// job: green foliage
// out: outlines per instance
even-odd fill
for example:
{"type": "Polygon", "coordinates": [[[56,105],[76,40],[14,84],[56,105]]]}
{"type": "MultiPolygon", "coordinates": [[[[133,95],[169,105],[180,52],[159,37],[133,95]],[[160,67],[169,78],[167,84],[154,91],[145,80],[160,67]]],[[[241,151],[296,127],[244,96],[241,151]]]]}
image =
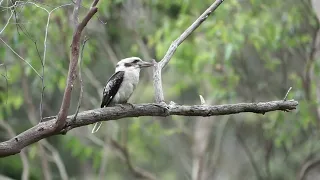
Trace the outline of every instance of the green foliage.
{"type": "MultiPolygon", "coordinates": [[[[312,82],[307,93],[304,74],[310,60],[314,33],[319,24],[312,13],[302,1],[254,0],[241,1],[230,0],[224,2],[208,19],[179,46],[168,66],[163,70],[163,83],[166,101],[174,101],[180,104],[199,104],[199,93],[212,104],[233,103],[282,99],[288,88],[293,87],[287,98],[299,100],[298,110],[293,113],[273,112],[264,116],[250,115],[236,116],[237,121],[245,121],[249,136],[244,138],[258,147],[257,151],[253,151],[254,155],[262,159],[263,144],[259,138],[270,141],[274,147],[270,162],[272,178],[277,179],[293,179],[296,174],[295,170],[309,154],[315,152],[319,148],[317,144],[319,134],[317,130],[318,118],[314,111],[319,105],[316,82],[312,82]],[[283,166],[284,150],[289,152],[287,166],[283,166]],[[311,98],[307,98],[309,92],[311,98]]],[[[136,1],[132,4],[123,0],[100,1],[98,15],[93,18],[83,34],[90,38],[86,45],[82,63],[82,70],[85,92],[81,110],[97,108],[100,101],[97,93],[114,70],[111,62],[127,56],[149,56],[157,60],[161,60],[172,43],[213,1],[168,0],[136,1]],[[140,42],[145,43],[147,49],[142,49],[140,42]],[[108,22],[104,24],[99,21],[108,22]]],[[[128,119],[127,129],[116,121],[114,126],[108,126],[107,131],[100,131],[97,137],[102,139],[111,137],[128,148],[132,164],[155,173],[163,179],[190,179],[192,156],[192,139],[195,121],[187,117],[175,117],[162,119],[145,117],[128,119]]],[[[8,92],[6,91],[5,78],[0,79],[0,117],[10,124],[18,134],[31,126],[25,114],[30,111],[21,84],[22,77],[26,77],[32,103],[38,112],[41,93],[41,80],[31,68],[13,53],[0,41],[0,64],[6,64],[7,70],[0,66],[0,74],[8,76],[8,92]]],[[[70,47],[73,30],[73,23],[70,19],[73,6],[66,6],[53,12],[49,20],[44,78],[45,86],[45,116],[55,115],[59,109],[66,82],[66,75],[70,58],[70,47]]],[[[99,174],[103,157],[107,154],[106,176],[110,179],[130,179],[131,175],[124,161],[120,161],[119,153],[115,150],[108,151],[90,141],[87,137],[90,132],[81,129],[67,135],[50,138],[50,143],[59,151],[70,178],[78,179],[84,175],[81,169],[90,167],[95,177],[99,174]]],[[[33,5],[17,7],[20,27],[16,25],[13,17],[1,37],[41,74],[46,26],[48,15],[45,11],[33,5]]],[[[0,173],[16,179],[20,178],[22,164],[18,155],[0,160],[0,173]]],[[[42,179],[42,174],[38,144],[27,147],[29,160],[32,167],[31,176],[35,179],[42,179]]],[[[145,92],[144,96],[136,92],[134,98],[141,102],[151,102],[152,84],[149,80],[139,84],[145,92]]],[[[0,31],[10,14],[10,10],[4,9],[0,8],[0,31]]],[[[62,1],[45,1],[40,5],[50,10],[66,1],[62,1]]],[[[320,76],[320,62],[318,58],[312,65],[313,76],[320,76]]],[[[82,20],[92,1],[84,1],[80,10],[80,18],[82,20]]],[[[222,151],[220,160],[213,169],[220,170],[225,162],[227,151],[222,151]]],[[[73,113],[78,99],[73,98],[69,114],[73,113]]],[[[54,177],[59,177],[54,164],[50,162],[54,177]]],[[[79,83],[74,88],[74,97],[78,97],[79,83]]],[[[229,137],[222,140],[226,145],[234,139],[229,137]]],[[[210,155],[215,147],[209,147],[207,157],[209,162],[210,155]]],[[[254,175],[241,176],[236,173],[238,179],[245,179],[254,175]]],[[[210,141],[211,146],[215,140],[212,134],[210,141]]],[[[229,146],[235,149],[239,153],[238,146],[229,146]]],[[[259,168],[263,170],[262,163],[258,162],[259,168]]],[[[245,171],[251,172],[250,165],[245,171]]]]}

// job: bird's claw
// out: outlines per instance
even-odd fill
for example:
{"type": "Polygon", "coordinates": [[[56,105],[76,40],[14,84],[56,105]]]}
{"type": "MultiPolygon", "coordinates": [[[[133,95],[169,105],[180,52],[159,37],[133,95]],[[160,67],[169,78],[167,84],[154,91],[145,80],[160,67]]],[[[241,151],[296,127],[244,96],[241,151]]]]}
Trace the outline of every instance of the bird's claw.
{"type": "Polygon", "coordinates": [[[132,108],[133,109],[134,109],[134,105],[130,103],[125,103],[132,108]]]}
{"type": "Polygon", "coordinates": [[[156,106],[162,109],[163,111],[163,112],[167,113],[168,112],[168,108],[169,108],[167,104],[164,102],[159,103],[161,104],[154,104],[154,106],[156,106]]]}
{"type": "Polygon", "coordinates": [[[125,106],[122,104],[116,104],[117,107],[118,105],[121,109],[125,109],[125,106]]]}
{"type": "Polygon", "coordinates": [[[130,103],[125,103],[123,104],[116,104],[117,107],[118,105],[121,109],[125,109],[127,107],[125,106],[129,106],[133,109],[134,109],[134,105],[130,103]]]}

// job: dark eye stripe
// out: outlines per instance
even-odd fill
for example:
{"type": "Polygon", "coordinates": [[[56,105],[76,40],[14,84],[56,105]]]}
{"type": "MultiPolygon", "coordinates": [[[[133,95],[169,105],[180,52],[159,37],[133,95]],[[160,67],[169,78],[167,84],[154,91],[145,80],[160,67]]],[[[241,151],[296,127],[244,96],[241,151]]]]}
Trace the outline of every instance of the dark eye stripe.
{"type": "Polygon", "coordinates": [[[141,60],[134,60],[133,63],[137,63],[141,60]]]}
{"type": "Polygon", "coordinates": [[[133,65],[129,63],[125,63],[124,65],[125,67],[129,67],[133,65]]]}

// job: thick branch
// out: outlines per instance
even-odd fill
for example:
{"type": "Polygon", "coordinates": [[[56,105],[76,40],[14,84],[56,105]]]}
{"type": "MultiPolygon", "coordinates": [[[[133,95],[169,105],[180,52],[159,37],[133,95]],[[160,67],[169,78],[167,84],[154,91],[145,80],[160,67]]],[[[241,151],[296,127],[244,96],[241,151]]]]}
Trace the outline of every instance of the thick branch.
{"type": "Polygon", "coordinates": [[[288,111],[296,109],[298,102],[293,100],[287,101],[277,101],[254,103],[246,103],[232,104],[208,106],[204,105],[195,105],[189,106],[172,104],[168,105],[154,104],[143,104],[121,107],[120,106],[97,109],[86,111],[79,113],[76,120],[74,122],[73,115],[67,117],[65,124],[60,131],[55,131],[55,123],[56,119],[54,117],[46,118],[48,121],[40,123],[37,125],[23,132],[10,140],[0,143],[0,157],[12,155],[19,153],[23,148],[44,138],[58,134],[63,134],[72,129],[77,127],[84,126],[100,121],[104,121],[115,120],[128,117],[151,116],[162,116],[164,117],[173,115],[188,116],[213,116],[235,114],[245,112],[249,112],[263,114],[267,112],[280,110],[283,111],[288,111]]]}
{"type": "Polygon", "coordinates": [[[161,71],[161,67],[159,63],[155,63],[157,62],[154,60],[153,61],[155,64],[153,68],[153,83],[155,94],[155,102],[158,103],[164,102],[164,97],[162,85],[162,81],[161,78],[162,80],[161,71]]]}
{"type": "MultiPolygon", "coordinates": [[[[67,83],[64,94],[61,106],[56,123],[56,127],[59,131],[64,125],[66,121],[68,110],[70,106],[72,87],[73,89],[74,82],[77,76],[76,72],[79,56],[80,42],[81,34],[84,28],[92,17],[97,12],[98,8],[94,6],[89,11],[82,21],[77,27],[73,36],[73,38],[71,46],[71,60],[69,66],[68,74],[67,79],[67,83]]],[[[74,19],[76,25],[77,23],[77,17],[74,16],[74,19]]],[[[93,4],[94,5],[95,5],[99,2],[95,0],[93,4]]],[[[74,12],[76,13],[79,11],[75,10],[74,12]]],[[[76,7],[74,8],[78,8],[80,7],[76,7]]]]}

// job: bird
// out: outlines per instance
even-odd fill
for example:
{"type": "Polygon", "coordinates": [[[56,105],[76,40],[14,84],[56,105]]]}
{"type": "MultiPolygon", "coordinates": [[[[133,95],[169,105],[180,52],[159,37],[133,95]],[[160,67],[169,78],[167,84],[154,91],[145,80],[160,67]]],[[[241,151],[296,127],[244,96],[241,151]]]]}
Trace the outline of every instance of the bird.
{"type": "MultiPolygon", "coordinates": [[[[140,71],[143,68],[154,66],[154,63],[141,60],[139,57],[130,57],[120,60],[116,65],[115,72],[108,80],[103,90],[103,95],[101,103],[101,108],[119,105],[123,108],[122,104],[129,104],[127,102],[131,96],[135,89],[138,83],[139,83],[140,71]]],[[[103,122],[96,122],[91,132],[94,133],[98,131],[102,123],[103,122]]]]}

